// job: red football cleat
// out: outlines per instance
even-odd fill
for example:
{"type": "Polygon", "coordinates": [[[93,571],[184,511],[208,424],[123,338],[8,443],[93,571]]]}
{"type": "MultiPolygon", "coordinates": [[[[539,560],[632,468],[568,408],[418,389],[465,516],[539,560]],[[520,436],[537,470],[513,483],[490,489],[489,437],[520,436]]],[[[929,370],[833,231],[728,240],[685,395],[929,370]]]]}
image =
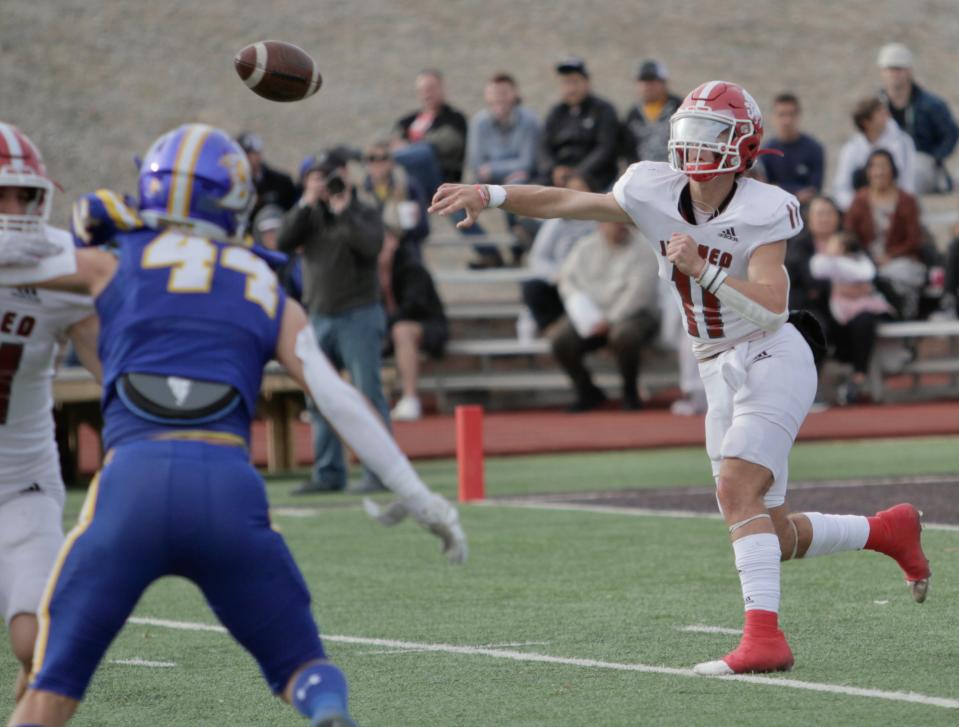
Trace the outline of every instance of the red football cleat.
{"type": "Polygon", "coordinates": [[[734,674],[788,671],[793,667],[794,657],[783,633],[777,626],[777,614],[765,611],[752,610],[746,612],[746,621],[743,637],[738,647],[720,660],[705,662],[696,665],[693,670],[698,674],[708,676],[722,676],[734,674]]]}
{"type": "Polygon", "coordinates": [[[869,518],[870,532],[864,548],[882,553],[896,560],[903,571],[908,585],[916,602],[921,603],[925,600],[928,590],[931,573],[928,560],[923,552],[921,542],[921,513],[912,504],[900,503],[869,518]]]}

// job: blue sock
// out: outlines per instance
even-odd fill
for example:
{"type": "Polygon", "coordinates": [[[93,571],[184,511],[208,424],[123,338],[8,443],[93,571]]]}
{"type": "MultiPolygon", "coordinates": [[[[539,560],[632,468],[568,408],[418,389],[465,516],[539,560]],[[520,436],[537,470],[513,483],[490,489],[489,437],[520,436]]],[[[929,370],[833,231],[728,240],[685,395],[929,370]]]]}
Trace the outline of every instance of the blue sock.
{"type": "Polygon", "coordinates": [[[324,713],[337,711],[347,715],[348,691],[346,679],[342,671],[332,663],[324,662],[314,662],[303,669],[297,677],[292,690],[292,704],[300,713],[308,718],[314,719],[324,713]]]}

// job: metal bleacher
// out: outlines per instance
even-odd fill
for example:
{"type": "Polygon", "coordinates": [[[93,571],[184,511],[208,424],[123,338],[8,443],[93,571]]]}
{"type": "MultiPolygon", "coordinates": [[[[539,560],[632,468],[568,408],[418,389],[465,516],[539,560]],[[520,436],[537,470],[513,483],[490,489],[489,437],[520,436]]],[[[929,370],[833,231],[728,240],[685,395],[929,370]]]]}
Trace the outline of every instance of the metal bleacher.
{"type": "MultiPolygon", "coordinates": [[[[471,246],[475,244],[497,245],[505,252],[515,240],[507,233],[493,232],[487,235],[464,235],[444,227],[445,221],[440,219],[437,230],[424,245],[424,257],[444,301],[451,328],[451,337],[443,360],[426,362],[420,381],[421,393],[435,395],[438,408],[443,410],[460,401],[480,402],[489,407],[523,406],[568,403],[572,396],[570,382],[551,356],[549,343],[545,338],[518,339],[515,322],[522,310],[520,285],[532,275],[527,268],[467,269],[471,246]]],[[[644,360],[640,384],[646,392],[674,386],[679,382],[674,361],[670,353],[654,352],[644,360]]],[[[600,352],[591,356],[596,382],[612,396],[617,396],[620,382],[609,357],[600,352]]]]}

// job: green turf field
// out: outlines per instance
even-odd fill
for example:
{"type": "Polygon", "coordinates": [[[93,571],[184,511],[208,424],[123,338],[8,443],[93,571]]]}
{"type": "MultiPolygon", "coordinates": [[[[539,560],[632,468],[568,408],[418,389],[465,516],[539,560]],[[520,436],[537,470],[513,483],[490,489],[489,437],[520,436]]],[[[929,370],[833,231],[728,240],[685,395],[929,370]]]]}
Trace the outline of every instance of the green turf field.
{"type": "MultiPolygon", "coordinates": [[[[928,530],[923,537],[935,573],[929,601],[914,605],[893,562],[874,553],[851,553],[784,565],[782,622],[797,656],[792,674],[740,680],[696,678],[682,672],[696,662],[721,656],[738,642],[737,635],[685,631],[689,625],[739,628],[742,597],[722,523],[711,519],[645,517],[476,505],[461,510],[472,547],[466,567],[447,566],[434,540],[409,523],[388,531],[365,518],[354,496],[291,498],[287,493],[295,478],[270,482],[273,503],[309,508],[294,514],[282,508],[276,517],[314,594],[314,608],[331,655],[350,676],[353,713],[363,727],[534,725],[637,726],[959,725],[959,531],[928,530]]],[[[217,623],[192,585],[171,578],[152,587],[109,652],[73,724],[88,727],[191,727],[223,725],[266,727],[303,724],[292,711],[269,694],[253,662],[223,633],[186,627],[217,623]],[[176,666],[140,666],[113,662],[139,660],[176,666]]],[[[701,449],[511,458],[487,462],[488,495],[708,484],[708,469],[701,449]]],[[[795,480],[957,472],[957,438],[902,442],[803,444],[794,449],[790,472],[795,480]]],[[[455,491],[455,463],[427,462],[418,467],[427,480],[445,493],[455,491]]],[[[7,649],[0,653],[0,712],[9,714],[15,665],[7,649]]],[[[83,493],[69,496],[68,521],[75,519],[83,493]]]]}

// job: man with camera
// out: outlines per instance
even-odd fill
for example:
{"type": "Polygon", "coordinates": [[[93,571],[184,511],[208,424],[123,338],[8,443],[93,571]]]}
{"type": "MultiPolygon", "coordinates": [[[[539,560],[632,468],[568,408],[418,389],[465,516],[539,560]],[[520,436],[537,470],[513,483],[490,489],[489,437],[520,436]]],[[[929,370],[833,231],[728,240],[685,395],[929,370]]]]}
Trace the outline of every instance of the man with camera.
{"type": "MultiPolygon", "coordinates": [[[[389,427],[389,416],[380,375],[386,320],[380,301],[377,264],[384,237],[380,211],[360,200],[349,180],[346,159],[334,151],[326,151],[305,167],[303,177],[303,194],[298,205],[286,214],[278,238],[279,250],[289,253],[301,248],[303,259],[303,300],[323,352],[338,369],[349,371],[353,384],[366,396],[389,427]]],[[[344,490],[347,480],[347,469],[338,435],[311,406],[315,459],[311,478],[293,492],[303,494],[344,490]]],[[[366,471],[364,480],[351,490],[363,492],[381,489],[382,485],[370,471],[366,471]]]]}

